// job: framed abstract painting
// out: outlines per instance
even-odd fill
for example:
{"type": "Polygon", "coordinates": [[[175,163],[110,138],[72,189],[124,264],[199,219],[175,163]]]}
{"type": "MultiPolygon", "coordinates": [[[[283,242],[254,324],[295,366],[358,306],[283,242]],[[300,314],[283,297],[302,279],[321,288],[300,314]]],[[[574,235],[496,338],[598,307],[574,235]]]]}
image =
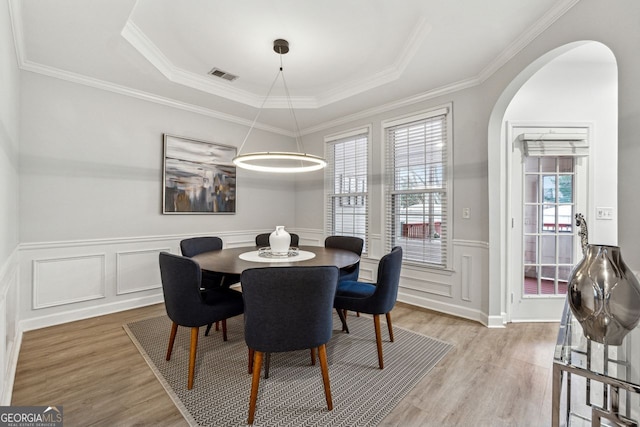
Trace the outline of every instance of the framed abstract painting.
{"type": "Polygon", "coordinates": [[[176,136],[164,133],[163,196],[163,214],[234,214],[236,210],[236,167],[231,161],[236,155],[236,147],[176,136]]]}

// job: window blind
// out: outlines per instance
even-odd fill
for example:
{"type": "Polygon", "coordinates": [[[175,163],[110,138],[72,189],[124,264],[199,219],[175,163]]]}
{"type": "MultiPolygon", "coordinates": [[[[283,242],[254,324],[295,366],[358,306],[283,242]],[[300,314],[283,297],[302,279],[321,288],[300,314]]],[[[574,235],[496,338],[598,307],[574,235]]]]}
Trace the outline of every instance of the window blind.
{"type": "Polygon", "coordinates": [[[326,220],[325,231],[327,235],[339,235],[361,237],[365,242],[363,252],[367,253],[368,213],[369,192],[368,181],[368,151],[369,129],[356,130],[333,138],[324,139],[327,143],[325,157],[328,163],[325,169],[326,209],[326,220]]]}
{"type": "Polygon", "coordinates": [[[399,121],[390,122],[384,125],[386,144],[386,173],[387,179],[385,201],[386,233],[386,248],[388,252],[395,246],[403,246],[404,261],[438,267],[448,267],[449,233],[448,206],[450,186],[447,175],[449,159],[449,136],[448,109],[441,109],[436,112],[399,121]]]}
{"type": "Polygon", "coordinates": [[[583,133],[524,133],[518,137],[524,142],[525,156],[572,156],[581,157],[588,156],[589,152],[588,134],[585,132],[583,133]]]}

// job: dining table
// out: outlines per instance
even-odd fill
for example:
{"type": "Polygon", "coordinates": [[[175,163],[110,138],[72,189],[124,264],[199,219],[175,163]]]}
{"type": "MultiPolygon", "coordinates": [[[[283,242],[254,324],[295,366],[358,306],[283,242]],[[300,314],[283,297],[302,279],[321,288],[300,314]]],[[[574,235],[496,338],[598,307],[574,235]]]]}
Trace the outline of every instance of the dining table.
{"type": "Polygon", "coordinates": [[[358,255],[348,250],[333,248],[327,248],[319,246],[301,246],[291,251],[290,256],[270,257],[268,252],[256,247],[243,247],[229,248],[201,253],[192,257],[200,266],[204,270],[230,274],[241,274],[244,270],[252,268],[279,267],[306,266],[334,266],[342,268],[355,264],[361,259],[358,255]]]}

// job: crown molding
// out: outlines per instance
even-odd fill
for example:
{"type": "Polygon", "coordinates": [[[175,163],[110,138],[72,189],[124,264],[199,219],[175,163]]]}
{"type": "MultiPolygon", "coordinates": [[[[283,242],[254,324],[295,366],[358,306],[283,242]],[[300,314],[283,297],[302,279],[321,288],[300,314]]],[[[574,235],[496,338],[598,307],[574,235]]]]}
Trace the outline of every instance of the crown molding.
{"type": "Polygon", "coordinates": [[[306,135],[361,119],[425,101],[476,86],[482,83],[497,71],[569,10],[581,0],[564,0],[557,3],[540,19],[504,50],[486,67],[476,76],[409,97],[378,106],[334,120],[301,130],[301,135],[306,135]]]}
{"type": "Polygon", "coordinates": [[[293,96],[288,98],[283,96],[271,96],[267,99],[247,91],[235,88],[228,82],[218,82],[206,77],[185,70],[173,64],[143,31],[132,20],[133,11],[120,34],[126,40],[161,73],[170,81],[185,86],[257,108],[275,108],[286,109],[292,107],[298,109],[316,109],[342,100],[396,80],[400,77],[416,53],[420,45],[431,31],[432,27],[423,16],[414,28],[403,49],[397,57],[393,64],[381,71],[369,77],[349,82],[333,88],[320,97],[310,96],[293,96]]]}
{"type": "Polygon", "coordinates": [[[405,98],[368,109],[351,115],[343,116],[338,119],[330,121],[311,127],[301,130],[301,135],[306,135],[361,119],[365,119],[371,116],[383,113],[445,95],[476,86],[481,83],[478,78],[470,78],[409,97],[405,98]]]}
{"type": "Polygon", "coordinates": [[[548,28],[581,0],[563,0],[555,3],[551,9],[547,11],[544,15],[516,39],[505,49],[489,64],[477,75],[478,79],[480,83],[484,82],[515,56],[548,28]]]}
{"type": "MultiPolygon", "coordinates": [[[[126,40],[163,75],[171,82],[218,96],[256,108],[267,108],[288,109],[290,106],[288,97],[278,96],[271,96],[265,100],[263,96],[259,96],[247,91],[233,87],[230,82],[213,81],[213,77],[203,76],[187,71],[174,65],[141,29],[129,17],[120,35],[126,40]]],[[[289,97],[294,108],[307,109],[318,108],[318,103],[315,97],[289,97]]]]}
{"type": "Polygon", "coordinates": [[[25,53],[26,49],[24,45],[24,33],[22,23],[23,22],[22,15],[22,5],[20,0],[8,0],[8,6],[13,36],[16,56],[18,64],[22,64],[24,61],[25,53]]]}
{"type": "Polygon", "coordinates": [[[121,36],[126,40],[146,59],[162,74],[170,81],[185,86],[233,100],[259,109],[261,103],[261,98],[248,92],[240,90],[231,86],[184,70],[175,66],[141,29],[129,17],[121,32],[121,36]]]}
{"type": "MultiPolygon", "coordinates": [[[[581,0],[564,0],[557,3],[540,19],[504,50],[476,76],[406,98],[375,107],[301,130],[300,135],[309,134],[370,116],[449,94],[481,84],[503,66],[570,9],[581,0]]],[[[80,84],[207,116],[248,127],[252,126],[252,121],[203,107],[168,98],[98,79],[43,65],[27,60],[20,0],[8,0],[9,10],[18,65],[21,69],[80,84]]],[[[367,80],[363,85],[337,88],[333,90],[320,100],[310,97],[291,97],[293,107],[308,109],[325,106],[394,80],[401,74],[415,54],[420,43],[431,30],[431,26],[423,19],[416,28],[405,48],[393,66],[367,80]]],[[[187,86],[222,96],[211,89],[220,85],[176,68],[171,63],[130,19],[121,34],[166,77],[173,82],[191,82],[187,86]]],[[[295,132],[261,123],[255,123],[255,128],[295,138],[295,132]]],[[[289,108],[288,100],[284,97],[270,97],[264,108],[289,108]]],[[[262,100],[250,93],[243,103],[259,108],[262,100]]],[[[228,92],[229,98],[237,101],[236,97],[249,92],[237,91],[228,92]]]]}
{"type": "Polygon", "coordinates": [[[370,76],[346,83],[325,92],[318,100],[318,106],[323,107],[359,94],[391,82],[397,80],[403,73],[417,52],[420,46],[432,29],[432,25],[428,23],[425,17],[422,17],[414,28],[407,41],[403,49],[397,57],[394,63],[377,73],[370,76]]]}
{"type": "MultiPolygon", "coordinates": [[[[146,92],[98,79],[93,78],[52,67],[46,66],[29,61],[25,61],[18,66],[23,70],[103,90],[127,96],[162,105],[187,111],[233,123],[249,127],[254,123],[249,120],[207,108],[146,92]]],[[[295,133],[284,129],[261,123],[255,123],[254,128],[291,137],[295,137],[295,133]]]]}

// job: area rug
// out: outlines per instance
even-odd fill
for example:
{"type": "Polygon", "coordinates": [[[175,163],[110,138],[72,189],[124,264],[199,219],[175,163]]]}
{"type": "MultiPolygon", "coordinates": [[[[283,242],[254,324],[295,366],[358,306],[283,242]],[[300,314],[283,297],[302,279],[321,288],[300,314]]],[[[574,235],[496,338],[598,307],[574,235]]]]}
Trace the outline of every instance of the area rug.
{"type": "MultiPolygon", "coordinates": [[[[376,426],[397,404],[446,354],[453,346],[444,342],[394,326],[394,343],[389,342],[385,323],[382,326],[385,369],[379,370],[378,365],[373,322],[370,317],[348,317],[350,334],[342,333],[339,318],[334,314],[334,334],[327,346],[330,382],[334,407],[333,411],[327,411],[319,363],[311,366],[309,351],[272,354],[269,379],[261,378],[254,426],[376,426]]],[[[202,327],[198,345],[194,388],[187,391],[187,377],[190,333],[189,328],[179,328],[171,360],[165,360],[171,322],[165,315],[124,325],[126,331],[189,424],[195,426],[245,426],[247,418],[251,380],[248,370],[248,352],[243,336],[243,317],[239,316],[228,320],[228,342],[222,341],[222,333],[213,331],[206,337],[202,327]]]]}

